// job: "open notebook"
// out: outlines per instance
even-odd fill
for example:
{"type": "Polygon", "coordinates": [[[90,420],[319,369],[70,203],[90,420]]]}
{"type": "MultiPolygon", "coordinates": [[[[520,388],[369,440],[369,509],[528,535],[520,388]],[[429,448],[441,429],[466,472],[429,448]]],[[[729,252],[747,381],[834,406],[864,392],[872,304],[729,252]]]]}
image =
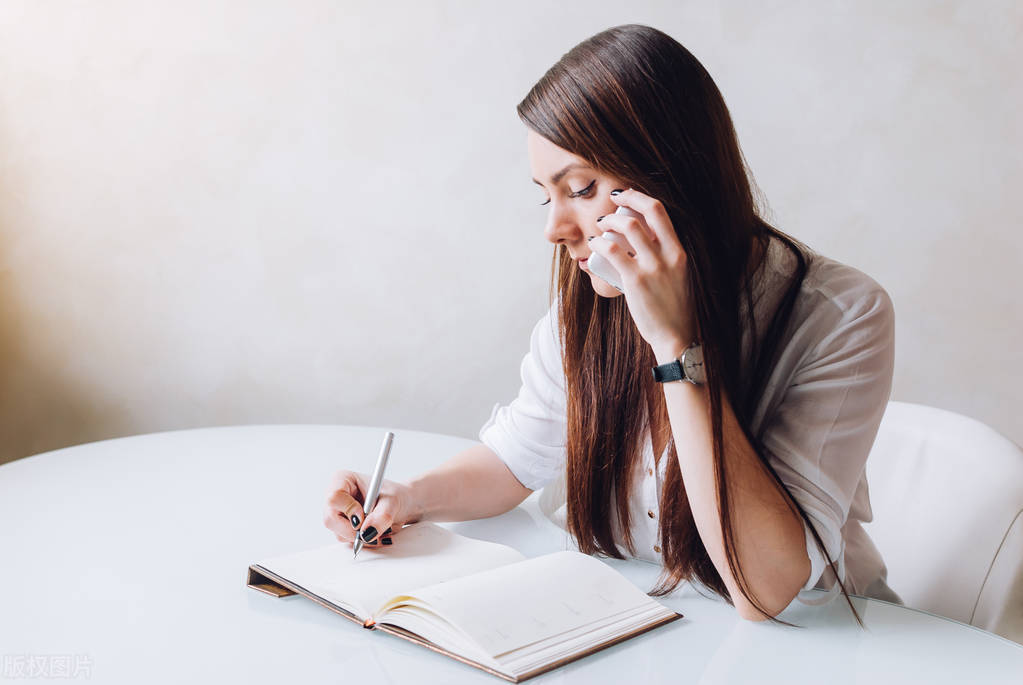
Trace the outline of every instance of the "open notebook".
{"type": "Polygon", "coordinates": [[[248,586],[279,597],[298,593],[365,626],[407,639],[516,683],[681,617],[646,595],[623,576],[599,560],[577,552],[565,551],[528,559],[505,545],[470,539],[431,523],[419,523],[403,528],[393,547],[378,550],[365,547],[354,561],[351,547],[340,543],[261,561],[249,567],[248,586]]]}

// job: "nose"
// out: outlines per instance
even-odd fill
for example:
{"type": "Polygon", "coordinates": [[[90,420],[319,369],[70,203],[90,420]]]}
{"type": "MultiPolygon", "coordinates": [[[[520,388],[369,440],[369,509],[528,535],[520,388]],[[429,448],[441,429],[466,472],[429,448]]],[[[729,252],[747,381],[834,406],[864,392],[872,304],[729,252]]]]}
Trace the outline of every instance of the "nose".
{"type": "Polygon", "coordinates": [[[576,217],[567,207],[555,205],[551,208],[544,231],[545,238],[552,243],[559,244],[579,240],[583,234],[576,217]]]}

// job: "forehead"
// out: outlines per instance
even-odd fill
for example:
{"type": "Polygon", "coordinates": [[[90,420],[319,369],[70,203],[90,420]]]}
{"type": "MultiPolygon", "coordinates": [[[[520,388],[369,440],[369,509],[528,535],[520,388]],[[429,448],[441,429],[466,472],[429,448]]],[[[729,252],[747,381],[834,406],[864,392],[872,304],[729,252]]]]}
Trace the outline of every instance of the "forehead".
{"type": "Polygon", "coordinates": [[[527,149],[531,168],[534,178],[545,182],[556,172],[569,165],[577,165],[589,168],[590,166],[584,159],[556,145],[534,131],[530,130],[527,133],[527,149]]]}

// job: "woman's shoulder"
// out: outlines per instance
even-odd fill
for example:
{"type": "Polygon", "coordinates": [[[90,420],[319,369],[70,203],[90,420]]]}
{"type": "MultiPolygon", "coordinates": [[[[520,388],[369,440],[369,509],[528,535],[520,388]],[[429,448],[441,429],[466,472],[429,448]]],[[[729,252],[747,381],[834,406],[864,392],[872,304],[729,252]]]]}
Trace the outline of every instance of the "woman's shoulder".
{"type": "Polygon", "coordinates": [[[817,320],[828,328],[866,325],[887,330],[891,333],[894,326],[895,310],[887,290],[875,279],[854,267],[816,253],[810,253],[806,272],[796,305],[802,316],[809,320],[817,320]]]}
{"type": "MultiPolygon", "coordinates": [[[[860,269],[822,254],[800,243],[799,248],[806,261],[807,269],[794,306],[793,316],[800,320],[812,319],[834,321],[841,319],[856,318],[872,313],[883,312],[891,314],[894,310],[889,294],[879,282],[860,269]]],[[[765,282],[776,287],[788,285],[797,265],[797,259],[790,248],[780,239],[772,238],[766,261],[765,282]]]]}
{"type": "MultiPolygon", "coordinates": [[[[806,262],[806,272],[796,295],[791,314],[780,340],[781,350],[775,372],[788,378],[804,367],[816,364],[822,356],[831,359],[842,359],[864,354],[889,354],[894,348],[895,329],[894,308],[887,292],[876,280],[858,268],[822,254],[800,243],[795,243],[806,262]]],[[[765,331],[791,284],[798,265],[796,255],[781,238],[773,237],[755,288],[755,304],[759,329],[765,331]]],[[[744,331],[744,346],[748,344],[748,334],[744,331]]]]}
{"type": "Polygon", "coordinates": [[[801,290],[801,296],[813,303],[827,302],[843,315],[854,316],[880,308],[888,310],[893,309],[890,297],[884,287],[869,275],[857,268],[834,259],[811,251],[807,272],[801,290]]]}

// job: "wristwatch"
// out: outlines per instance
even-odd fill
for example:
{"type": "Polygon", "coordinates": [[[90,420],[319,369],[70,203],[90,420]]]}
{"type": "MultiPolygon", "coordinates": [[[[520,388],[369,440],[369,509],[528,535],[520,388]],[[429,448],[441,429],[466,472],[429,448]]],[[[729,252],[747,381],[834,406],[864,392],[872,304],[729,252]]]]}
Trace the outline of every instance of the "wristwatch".
{"type": "Polygon", "coordinates": [[[706,382],[706,376],[701,345],[697,342],[693,342],[675,360],[655,367],[652,370],[655,381],[662,383],[674,381],[686,381],[695,385],[701,385],[706,382]]]}

